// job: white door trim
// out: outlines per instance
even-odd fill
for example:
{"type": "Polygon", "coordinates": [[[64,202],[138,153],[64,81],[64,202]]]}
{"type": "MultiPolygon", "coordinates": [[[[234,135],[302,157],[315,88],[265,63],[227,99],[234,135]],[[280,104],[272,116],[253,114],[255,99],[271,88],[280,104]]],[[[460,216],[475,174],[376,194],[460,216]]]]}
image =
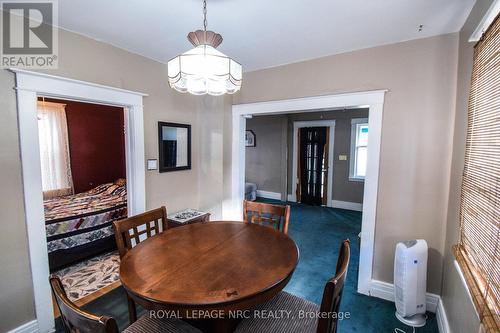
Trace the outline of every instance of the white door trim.
{"type": "Polygon", "coordinates": [[[362,212],[363,210],[363,204],[361,203],[351,202],[336,200],[332,200],[332,202],[331,206],[334,208],[336,208],[350,210],[362,212]]]}
{"type": "Polygon", "coordinates": [[[298,182],[297,174],[298,164],[297,148],[298,146],[298,132],[299,128],[310,127],[330,127],[329,142],[328,169],[327,190],[327,206],[332,208],[333,194],[333,174],[334,146],[335,124],[335,120],[313,120],[311,121],[294,121],[293,126],[292,161],[292,198],[293,203],[297,201],[296,193],[296,189],[298,182]]]}
{"type": "Polygon", "coordinates": [[[244,194],[245,170],[245,150],[244,146],[245,120],[244,116],[260,114],[279,114],[295,112],[305,112],[326,111],[341,108],[369,107],[369,144],[367,166],[367,174],[365,180],[363,205],[360,258],[359,265],[358,292],[366,295],[370,294],[373,266],[373,257],[378,186],[381,136],[383,107],[386,90],[375,90],[340,94],[261,102],[232,105],[232,152],[231,175],[231,199],[223,204],[223,219],[241,219],[244,194]]]}
{"type": "Polygon", "coordinates": [[[128,206],[128,214],[136,214],[145,211],[145,167],[143,110],[142,99],[146,94],[60,77],[17,69],[10,69],[16,76],[17,101],[24,201],[31,271],[33,281],[35,312],[38,325],[38,331],[43,333],[52,331],[54,327],[54,322],[51,292],[48,280],[49,270],[43,204],[37,116],[37,96],[41,96],[113,105],[123,107],[125,111],[125,130],[128,206]]]}

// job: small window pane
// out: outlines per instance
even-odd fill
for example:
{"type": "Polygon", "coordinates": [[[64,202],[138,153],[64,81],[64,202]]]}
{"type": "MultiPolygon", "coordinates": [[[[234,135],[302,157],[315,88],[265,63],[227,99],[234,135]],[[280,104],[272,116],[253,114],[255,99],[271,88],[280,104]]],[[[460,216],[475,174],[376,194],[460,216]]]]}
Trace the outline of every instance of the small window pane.
{"type": "Polygon", "coordinates": [[[366,124],[361,124],[357,126],[358,137],[357,144],[358,148],[360,146],[367,146],[368,142],[368,125],[366,124]]]}
{"type": "Polygon", "coordinates": [[[361,177],[365,177],[366,175],[367,152],[367,147],[358,147],[357,150],[356,172],[356,176],[361,177]]]}
{"type": "Polygon", "coordinates": [[[366,172],[368,138],[369,132],[368,119],[351,119],[351,153],[349,175],[350,179],[355,179],[364,180],[366,172]]]}

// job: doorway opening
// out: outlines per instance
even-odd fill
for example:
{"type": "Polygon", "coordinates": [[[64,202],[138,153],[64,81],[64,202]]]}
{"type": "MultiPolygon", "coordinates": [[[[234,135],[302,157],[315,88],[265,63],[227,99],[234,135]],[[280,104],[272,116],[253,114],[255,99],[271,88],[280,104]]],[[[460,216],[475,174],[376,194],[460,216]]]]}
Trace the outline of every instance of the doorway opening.
{"type": "Polygon", "coordinates": [[[9,69],[16,74],[16,87],[18,110],[18,117],[23,185],[23,192],[31,271],[33,284],[36,319],[38,330],[42,332],[48,332],[53,330],[55,326],[51,292],[48,279],[49,269],[48,248],[45,227],[45,222],[41,168],[40,149],[38,130],[37,103],[38,97],[50,98],[114,106],[124,109],[125,139],[126,191],[128,196],[126,206],[128,214],[134,215],[145,211],[145,162],[144,149],[143,98],[146,94],[56,76],[16,69],[9,69]]]}
{"type": "Polygon", "coordinates": [[[291,153],[291,159],[292,167],[290,181],[290,186],[288,200],[313,205],[318,205],[330,207],[333,199],[334,163],[335,132],[336,119],[323,119],[329,111],[306,114],[292,114],[290,117],[293,124],[293,135],[291,153]],[[323,120],[296,120],[303,118],[311,118],[311,117],[323,120]]]}
{"type": "MultiPolygon", "coordinates": [[[[375,227],[377,202],[380,147],[382,124],[382,118],[384,99],[386,90],[370,91],[311,97],[233,105],[232,126],[231,196],[223,205],[223,219],[238,219],[242,214],[242,205],[245,194],[245,151],[244,147],[246,123],[247,119],[258,115],[276,115],[290,113],[308,113],[329,110],[360,108],[367,108],[369,112],[369,128],[368,139],[371,147],[367,150],[366,169],[366,174],[364,182],[362,219],[361,223],[359,273],[357,287],[357,291],[369,296],[374,286],[372,280],[375,227]]],[[[255,141],[260,142],[257,134],[255,141]]]]}
{"type": "MultiPolygon", "coordinates": [[[[125,110],[121,107],[38,96],[37,105],[38,128],[45,224],[50,273],[55,274],[60,277],[69,299],[80,307],[119,286],[119,258],[112,229],[112,222],[127,217],[127,200],[125,150],[125,110]]],[[[59,309],[54,305],[54,315],[59,317],[59,309]]]]}
{"type": "Polygon", "coordinates": [[[299,173],[297,177],[299,181],[299,186],[297,186],[297,198],[301,203],[318,206],[327,204],[325,193],[327,193],[326,182],[327,178],[328,148],[327,140],[329,132],[327,127],[305,127],[300,129],[299,134],[299,145],[298,149],[299,159],[298,167],[299,173]]]}

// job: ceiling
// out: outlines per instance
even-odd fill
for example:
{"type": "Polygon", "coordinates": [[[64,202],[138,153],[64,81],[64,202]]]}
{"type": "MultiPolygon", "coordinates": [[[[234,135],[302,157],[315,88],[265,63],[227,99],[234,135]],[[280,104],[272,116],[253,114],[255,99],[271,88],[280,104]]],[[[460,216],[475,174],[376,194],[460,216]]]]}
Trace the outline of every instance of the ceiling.
{"type": "MultiPolygon", "coordinates": [[[[365,48],[459,31],[476,0],[208,0],[208,29],[222,34],[224,41],[218,49],[242,64],[245,72],[365,48]],[[418,28],[421,23],[424,29],[419,33],[418,28]]],[[[186,38],[187,33],[202,27],[202,0],[65,0],[59,2],[59,26],[67,29],[165,63],[173,57],[190,49],[191,45],[186,38]]]]}

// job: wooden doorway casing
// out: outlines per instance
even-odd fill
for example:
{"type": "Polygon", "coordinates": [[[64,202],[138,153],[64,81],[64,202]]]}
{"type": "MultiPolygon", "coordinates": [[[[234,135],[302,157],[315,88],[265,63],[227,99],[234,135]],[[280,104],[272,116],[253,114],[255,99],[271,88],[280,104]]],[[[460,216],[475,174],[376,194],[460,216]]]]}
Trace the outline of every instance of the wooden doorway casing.
{"type": "Polygon", "coordinates": [[[245,173],[245,155],[244,142],[246,123],[246,118],[253,115],[298,113],[334,110],[341,108],[369,108],[369,138],[370,146],[368,150],[367,167],[367,172],[364,189],[359,270],[357,291],[365,295],[370,295],[376,291],[376,281],[372,277],[373,269],[375,231],[379,182],[379,170],[383,112],[386,89],[365,91],[318,96],[288,99],[232,105],[232,126],[230,176],[230,185],[228,196],[223,203],[223,218],[226,220],[241,219],[243,208],[245,173]]]}
{"type": "Polygon", "coordinates": [[[143,99],[147,94],[56,76],[35,72],[17,69],[10,69],[16,76],[17,106],[22,170],[24,203],[31,271],[33,284],[35,312],[36,318],[34,325],[38,332],[44,333],[53,331],[55,326],[51,292],[49,281],[49,268],[43,202],[37,116],[37,97],[41,96],[122,107],[125,111],[125,132],[127,187],[128,200],[127,207],[130,215],[141,213],[145,210],[145,173],[143,99]]]}

